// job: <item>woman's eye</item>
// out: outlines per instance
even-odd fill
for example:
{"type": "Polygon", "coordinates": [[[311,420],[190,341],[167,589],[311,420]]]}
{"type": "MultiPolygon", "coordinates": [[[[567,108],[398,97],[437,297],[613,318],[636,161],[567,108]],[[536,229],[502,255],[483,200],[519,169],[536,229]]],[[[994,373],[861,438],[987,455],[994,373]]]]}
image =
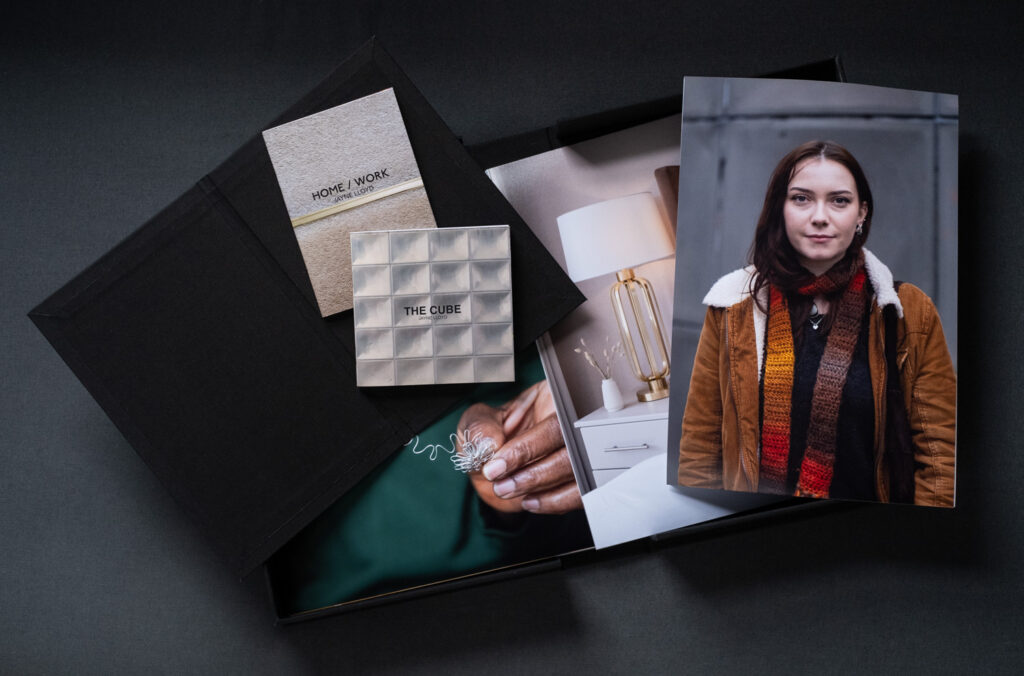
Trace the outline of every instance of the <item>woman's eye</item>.
{"type": "Polygon", "coordinates": [[[801,194],[791,195],[791,201],[798,204],[806,203],[808,201],[806,196],[801,194]]]}
{"type": "Polygon", "coordinates": [[[846,206],[850,204],[851,200],[846,197],[838,197],[834,200],[837,205],[842,206],[846,206]]]}

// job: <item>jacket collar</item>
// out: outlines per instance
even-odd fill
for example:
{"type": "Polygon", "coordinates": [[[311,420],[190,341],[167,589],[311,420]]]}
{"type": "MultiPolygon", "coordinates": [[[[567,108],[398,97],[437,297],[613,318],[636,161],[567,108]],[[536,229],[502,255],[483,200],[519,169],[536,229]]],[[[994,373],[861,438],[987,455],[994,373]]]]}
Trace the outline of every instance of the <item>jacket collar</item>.
{"type": "MultiPolygon", "coordinates": [[[[703,300],[703,304],[713,307],[725,308],[737,304],[750,296],[751,283],[755,274],[754,266],[749,266],[730,273],[720,278],[711,288],[703,300]]],[[[890,269],[865,247],[865,268],[875,294],[875,299],[879,307],[895,305],[899,317],[903,317],[903,309],[894,287],[893,277],[890,269]]]]}
{"type": "MultiPolygon", "coordinates": [[[[756,273],[753,266],[748,266],[721,277],[712,287],[703,300],[703,304],[713,307],[728,308],[751,298],[751,288],[753,279],[756,273]]],[[[894,286],[892,272],[875,255],[865,248],[864,251],[866,272],[875,294],[876,305],[880,308],[890,305],[895,306],[898,317],[903,317],[903,309],[894,286]]],[[[761,293],[761,303],[751,303],[754,323],[759,377],[761,372],[767,317],[760,307],[767,306],[767,287],[761,293]]]]}

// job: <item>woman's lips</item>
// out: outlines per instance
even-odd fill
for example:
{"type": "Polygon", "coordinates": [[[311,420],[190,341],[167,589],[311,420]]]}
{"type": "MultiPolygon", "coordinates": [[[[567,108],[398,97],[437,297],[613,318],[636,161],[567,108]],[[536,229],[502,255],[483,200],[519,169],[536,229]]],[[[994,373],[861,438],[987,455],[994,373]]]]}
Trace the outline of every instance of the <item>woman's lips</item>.
{"type": "Polygon", "coordinates": [[[821,243],[833,239],[833,236],[823,235],[808,235],[808,237],[811,241],[821,243]]]}

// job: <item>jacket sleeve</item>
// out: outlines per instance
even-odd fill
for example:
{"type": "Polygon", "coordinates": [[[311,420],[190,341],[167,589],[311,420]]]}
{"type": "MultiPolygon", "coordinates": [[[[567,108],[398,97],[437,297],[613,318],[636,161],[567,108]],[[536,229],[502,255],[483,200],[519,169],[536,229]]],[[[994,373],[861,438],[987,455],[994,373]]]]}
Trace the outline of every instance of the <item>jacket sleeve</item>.
{"type": "Polygon", "coordinates": [[[678,475],[679,483],[686,486],[712,488],[722,488],[722,401],[720,383],[720,350],[725,348],[721,341],[722,314],[724,310],[717,308],[709,308],[706,314],[695,357],[682,424],[678,475]]]}
{"type": "Polygon", "coordinates": [[[939,316],[931,300],[915,286],[908,293],[919,294],[920,302],[906,302],[905,307],[917,306],[921,308],[919,318],[907,317],[906,341],[908,362],[903,368],[905,395],[909,392],[908,413],[915,452],[915,504],[952,507],[955,499],[956,378],[939,316]]]}

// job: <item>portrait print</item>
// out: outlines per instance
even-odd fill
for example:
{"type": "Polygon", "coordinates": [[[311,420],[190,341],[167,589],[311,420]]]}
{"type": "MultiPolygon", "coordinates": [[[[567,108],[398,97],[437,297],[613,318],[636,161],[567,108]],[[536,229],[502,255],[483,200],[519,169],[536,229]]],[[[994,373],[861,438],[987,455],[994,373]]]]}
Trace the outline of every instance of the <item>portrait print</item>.
{"type": "Polygon", "coordinates": [[[677,485],[786,496],[861,500],[952,507],[955,501],[957,236],[957,97],[949,95],[823,82],[688,77],[684,82],[669,431],[669,482],[677,485]]]}

